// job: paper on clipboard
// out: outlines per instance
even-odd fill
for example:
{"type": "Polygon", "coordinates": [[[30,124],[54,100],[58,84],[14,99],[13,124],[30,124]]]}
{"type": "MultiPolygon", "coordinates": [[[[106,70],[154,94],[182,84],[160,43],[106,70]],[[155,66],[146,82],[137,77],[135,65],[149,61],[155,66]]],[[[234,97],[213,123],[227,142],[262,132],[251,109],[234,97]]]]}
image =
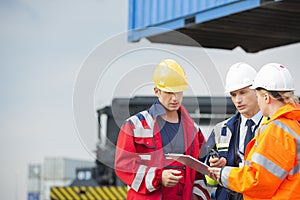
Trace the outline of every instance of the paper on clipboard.
{"type": "Polygon", "coordinates": [[[166,156],[166,158],[170,158],[176,160],[176,161],[181,163],[203,174],[209,174],[209,169],[210,167],[204,163],[200,161],[189,155],[179,154],[171,153],[165,154],[166,156]]]}

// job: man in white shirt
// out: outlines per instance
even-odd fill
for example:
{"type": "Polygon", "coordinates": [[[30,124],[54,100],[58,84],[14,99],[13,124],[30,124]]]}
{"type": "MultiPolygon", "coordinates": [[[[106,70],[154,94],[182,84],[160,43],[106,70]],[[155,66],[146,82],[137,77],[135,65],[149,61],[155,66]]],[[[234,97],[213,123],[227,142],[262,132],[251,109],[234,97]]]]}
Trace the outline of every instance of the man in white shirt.
{"type": "MultiPolygon", "coordinates": [[[[262,114],[259,109],[255,90],[249,88],[252,84],[257,72],[254,68],[247,64],[240,62],[231,66],[226,76],[226,81],[225,92],[230,94],[232,100],[238,112],[232,117],[216,125],[207,141],[207,146],[210,148],[214,148],[219,153],[219,157],[215,156],[209,156],[209,162],[211,167],[234,166],[242,166],[244,163],[244,154],[247,143],[253,138],[254,134],[262,120],[262,114]]],[[[242,195],[234,192],[219,185],[218,184],[215,196],[217,200],[239,200],[243,199],[242,195]]],[[[217,182],[207,179],[209,185],[217,182]]]]}

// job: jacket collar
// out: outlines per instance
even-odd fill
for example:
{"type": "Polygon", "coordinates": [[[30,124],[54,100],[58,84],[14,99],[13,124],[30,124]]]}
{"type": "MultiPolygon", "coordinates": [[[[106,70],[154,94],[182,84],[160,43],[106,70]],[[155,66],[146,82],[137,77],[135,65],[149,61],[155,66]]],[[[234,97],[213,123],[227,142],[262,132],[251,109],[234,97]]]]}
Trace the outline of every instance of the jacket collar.
{"type": "Polygon", "coordinates": [[[237,124],[240,117],[240,113],[239,112],[235,112],[237,113],[229,119],[225,124],[225,126],[227,126],[230,130],[233,134],[235,131],[236,122],[237,124]]]}
{"type": "Polygon", "coordinates": [[[287,104],[283,106],[277,110],[270,120],[274,120],[280,117],[284,117],[289,119],[293,119],[299,121],[300,121],[300,106],[295,106],[291,104],[287,104]]]}
{"type": "MultiPolygon", "coordinates": [[[[159,116],[166,114],[166,111],[162,104],[160,103],[158,99],[152,104],[152,105],[149,109],[148,111],[149,113],[154,119],[158,117],[159,116]]],[[[181,113],[181,112],[182,104],[178,110],[179,114],[181,113]]]]}
{"type": "Polygon", "coordinates": [[[149,109],[148,111],[150,115],[154,118],[157,118],[158,116],[166,114],[166,111],[162,104],[160,103],[158,99],[152,104],[152,105],[149,109]]]}

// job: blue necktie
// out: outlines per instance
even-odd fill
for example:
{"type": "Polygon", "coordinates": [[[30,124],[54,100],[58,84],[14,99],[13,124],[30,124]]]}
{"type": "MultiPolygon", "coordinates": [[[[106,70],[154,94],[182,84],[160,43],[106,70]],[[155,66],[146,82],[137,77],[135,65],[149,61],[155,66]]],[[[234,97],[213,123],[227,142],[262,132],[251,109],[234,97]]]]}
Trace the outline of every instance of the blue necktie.
{"type": "Polygon", "coordinates": [[[254,133],[252,131],[252,126],[256,124],[252,121],[254,120],[249,119],[246,121],[247,131],[244,142],[244,153],[247,145],[251,140],[254,136],[254,133]]]}

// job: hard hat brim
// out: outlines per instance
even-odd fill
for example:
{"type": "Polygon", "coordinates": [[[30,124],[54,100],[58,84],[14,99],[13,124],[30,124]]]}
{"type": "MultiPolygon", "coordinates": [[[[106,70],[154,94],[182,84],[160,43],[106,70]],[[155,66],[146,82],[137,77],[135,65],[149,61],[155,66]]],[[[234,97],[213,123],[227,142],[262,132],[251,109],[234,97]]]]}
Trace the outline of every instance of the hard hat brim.
{"type": "Polygon", "coordinates": [[[161,90],[165,92],[177,93],[178,92],[183,92],[187,90],[188,86],[184,85],[183,86],[169,87],[161,87],[157,85],[156,87],[161,90]]]}
{"type": "Polygon", "coordinates": [[[251,84],[245,84],[241,85],[234,87],[228,88],[226,91],[225,89],[225,93],[228,93],[238,90],[248,87],[251,89],[251,84]]]}

